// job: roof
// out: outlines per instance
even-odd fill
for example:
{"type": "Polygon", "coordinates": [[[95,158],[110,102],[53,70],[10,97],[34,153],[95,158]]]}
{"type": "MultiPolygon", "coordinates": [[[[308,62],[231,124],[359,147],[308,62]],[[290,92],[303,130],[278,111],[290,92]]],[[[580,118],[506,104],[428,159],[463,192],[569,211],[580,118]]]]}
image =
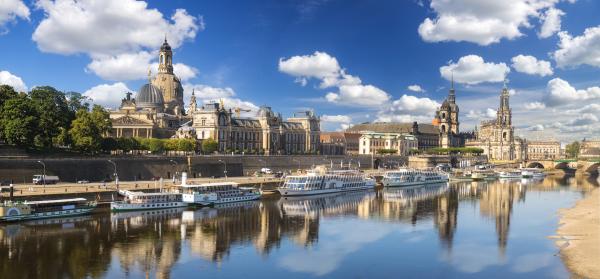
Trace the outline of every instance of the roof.
{"type": "Polygon", "coordinates": [[[26,204],[34,205],[47,204],[61,203],[78,202],[84,202],[88,201],[84,198],[72,198],[70,199],[63,199],[49,200],[31,201],[27,201],[26,204]]]}
{"type": "Polygon", "coordinates": [[[139,90],[135,98],[137,106],[142,108],[147,107],[162,107],[164,103],[163,96],[161,90],[157,87],[151,84],[144,84],[139,90]]]}
{"type": "MultiPolygon", "coordinates": [[[[368,131],[380,133],[411,133],[414,123],[407,123],[385,122],[376,122],[372,123],[367,123],[357,124],[346,130],[346,132],[359,132],[368,131]]],[[[439,134],[439,129],[435,126],[431,124],[418,124],[418,132],[426,134],[439,134]]]]}
{"type": "Polygon", "coordinates": [[[113,126],[126,125],[140,125],[153,126],[153,124],[132,117],[127,115],[114,119],[111,120],[113,126]]]}
{"type": "Polygon", "coordinates": [[[232,182],[216,182],[212,183],[195,184],[191,184],[181,185],[181,187],[188,188],[207,187],[225,186],[228,185],[236,186],[236,188],[239,184],[240,183],[232,182]]]}

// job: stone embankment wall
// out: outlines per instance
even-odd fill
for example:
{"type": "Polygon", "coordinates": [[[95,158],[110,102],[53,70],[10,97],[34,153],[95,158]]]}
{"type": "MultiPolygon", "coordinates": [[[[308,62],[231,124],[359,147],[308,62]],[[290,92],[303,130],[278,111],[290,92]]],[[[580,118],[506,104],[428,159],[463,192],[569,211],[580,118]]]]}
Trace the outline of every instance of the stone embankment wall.
{"type": "MultiPolygon", "coordinates": [[[[16,184],[31,183],[33,174],[43,174],[43,166],[37,161],[44,161],[47,175],[58,175],[62,181],[73,182],[80,180],[98,181],[112,177],[115,168],[108,160],[116,162],[119,179],[123,181],[144,180],[149,180],[155,177],[171,178],[175,172],[187,171],[190,178],[199,177],[223,177],[226,163],[228,176],[236,176],[249,175],[263,167],[270,168],[274,171],[292,170],[309,168],[314,165],[332,165],[339,167],[341,161],[346,168],[351,163],[352,168],[357,168],[359,162],[362,169],[371,168],[371,156],[320,156],[216,156],[162,157],[110,157],[78,158],[0,158],[0,181],[12,180],[16,184]]],[[[383,163],[388,162],[395,162],[406,163],[406,158],[398,156],[385,156],[378,159],[383,163]]]]}

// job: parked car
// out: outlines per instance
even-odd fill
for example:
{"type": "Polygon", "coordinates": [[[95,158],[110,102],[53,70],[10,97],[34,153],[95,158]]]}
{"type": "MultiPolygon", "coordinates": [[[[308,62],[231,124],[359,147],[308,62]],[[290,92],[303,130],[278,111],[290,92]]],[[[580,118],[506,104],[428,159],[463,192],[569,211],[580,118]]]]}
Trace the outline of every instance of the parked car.
{"type": "Polygon", "coordinates": [[[78,180],[77,183],[80,184],[86,184],[90,182],[87,180],[78,180]]]}
{"type": "Polygon", "coordinates": [[[261,168],[260,172],[266,174],[271,174],[274,172],[269,168],[261,168]]]}
{"type": "Polygon", "coordinates": [[[280,171],[276,172],[274,174],[275,179],[276,178],[280,178],[284,176],[284,173],[280,171]]]}

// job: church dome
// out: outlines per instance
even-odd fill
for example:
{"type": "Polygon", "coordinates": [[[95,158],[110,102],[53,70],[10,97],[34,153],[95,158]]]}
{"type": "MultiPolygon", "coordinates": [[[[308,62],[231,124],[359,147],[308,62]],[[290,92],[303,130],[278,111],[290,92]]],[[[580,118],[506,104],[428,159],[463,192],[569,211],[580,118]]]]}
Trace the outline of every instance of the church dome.
{"type": "Polygon", "coordinates": [[[164,41],[164,42],[161,47],[160,50],[163,51],[171,51],[171,48],[166,39],[166,37],[164,41]]]}
{"type": "Polygon", "coordinates": [[[161,90],[157,87],[153,85],[149,84],[144,84],[139,90],[136,96],[136,103],[138,107],[143,108],[156,108],[163,107],[164,102],[161,90]]]}

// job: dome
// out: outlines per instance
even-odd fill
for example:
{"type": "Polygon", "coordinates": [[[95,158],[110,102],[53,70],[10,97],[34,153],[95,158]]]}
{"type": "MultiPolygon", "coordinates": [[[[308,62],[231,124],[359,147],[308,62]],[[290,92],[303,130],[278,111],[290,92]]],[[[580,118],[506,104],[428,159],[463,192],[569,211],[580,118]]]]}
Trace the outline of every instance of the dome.
{"type": "Polygon", "coordinates": [[[157,87],[153,85],[149,84],[144,84],[139,90],[136,96],[136,103],[138,107],[143,108],[154,108],[163,107],[164,102],[161,90],[157,87]]]}
{"type": "Polygon", "coordinates": [[[262,106],[258,111],[257,113],[257,117],[271,117],[275,114],[272,111],[271,107],[266,106],[262,106]]]}
{"type": "Polygon", "coordinates": [[[444,100],[444,101],[441,106],[441,109],[448,109],[449,107],[449,105],[448,100],[444,100]]]}
{"type": "Polygon", "coordinates": [[[160,50],[163,51],[171,51],[171,48],[166,39],[166,37],[164,41],[164,42],[161,47],[160,50]]]}

